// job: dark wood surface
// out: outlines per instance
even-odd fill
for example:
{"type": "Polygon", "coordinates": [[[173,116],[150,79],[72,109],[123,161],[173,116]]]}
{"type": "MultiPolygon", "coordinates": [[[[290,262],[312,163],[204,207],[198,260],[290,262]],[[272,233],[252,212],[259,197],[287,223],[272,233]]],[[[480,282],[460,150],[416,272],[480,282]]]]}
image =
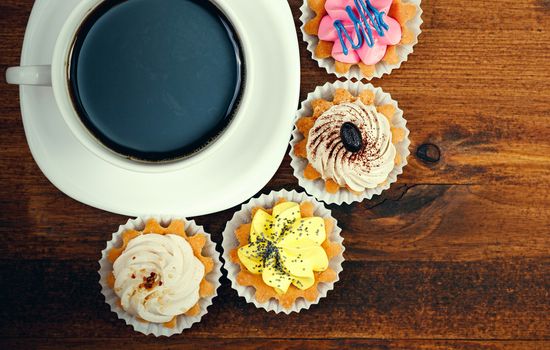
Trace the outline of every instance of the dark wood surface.
{"type": "MultiPolygon", "coordinates": [[[[373,83],[391,93],[405,112],[411,132],[413,157],[398,183],[378,198],[358,204],[330,207],[343,228],[347,261],[335,290],[318,305],[297,315],[283,316],[257,309],[237,296],[225,278],[215,302],[200,324],[178,336],[162,340],[137,334],[110,312],[99,292],[97,262],[110,232],[127,219],[74,202],[54,188],[36,166],[27,146],[20,115],[17,87],[0,84],[0,348],[82,348],[155,347],[191,348],[226,347],[248,349],[282,347],[286,348],[453,349],[550,349],[550,0],[497,0],[473,2],[469,0],[424,0],[424,31],[414,53],[401,69],[373,83]]],[[[0,0],[0,71],[19,62],[24,31],[33,0],[0,0]]],[[[301,99],[318,85],[335,80],[311,60],[300,37],[302,81],[301,99]]],[[[274,178],[263,191],[298,188],[286,157],[274,178]]],[[[219,245],[224,224],[236,209],[198,218],[219,245]]],[[[296,20],[302,0],[289,0],[296,20]]]]}

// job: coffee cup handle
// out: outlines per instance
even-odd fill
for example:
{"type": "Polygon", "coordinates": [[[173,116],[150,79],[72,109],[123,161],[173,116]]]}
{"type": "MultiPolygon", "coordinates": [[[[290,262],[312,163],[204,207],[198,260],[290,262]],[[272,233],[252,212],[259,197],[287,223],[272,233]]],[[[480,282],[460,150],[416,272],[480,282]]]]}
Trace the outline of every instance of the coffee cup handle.
{"type": "Polygon", "coordinates": [[[45,65],[38,65],[36,66],[27,66],[11,67],[7,69],[6,74],[6,80],[8,84],[23,85],[48,86],[52,86],[51,75],[51,66],[45,65]]]}

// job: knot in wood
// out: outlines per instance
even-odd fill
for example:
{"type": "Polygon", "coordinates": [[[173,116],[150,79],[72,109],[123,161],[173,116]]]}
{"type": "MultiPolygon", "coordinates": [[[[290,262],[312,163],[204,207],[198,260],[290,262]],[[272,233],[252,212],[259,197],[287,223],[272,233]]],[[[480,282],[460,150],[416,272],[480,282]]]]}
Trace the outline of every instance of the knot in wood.
{"type": "Polygon", "coordinates": [[[437,146],[433,144],[428,143],[420,145],[417,149],[416,154],[416,155],[419,159],[427,163],[436,163],[440,161],[441,157],[441,152],[438,146],[437,146]]]}

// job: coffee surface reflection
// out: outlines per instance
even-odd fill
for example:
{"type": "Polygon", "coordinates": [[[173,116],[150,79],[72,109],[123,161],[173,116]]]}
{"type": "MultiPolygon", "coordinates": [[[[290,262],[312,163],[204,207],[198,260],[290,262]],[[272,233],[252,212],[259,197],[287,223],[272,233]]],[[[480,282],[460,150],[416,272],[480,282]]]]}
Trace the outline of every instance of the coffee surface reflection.
{"type": "Polygon", "coordinates": [[[194,154],[206,146],[225,130],[233,118],[242,92],[244,70],[241,49],[235,31],[229,21],[216,6],[205,0],[107,0],[89,15],[78,32],[70,60],[70,82],[72,99],[83,123],[100,142],[115,152],[133,159],[152,162],[173,160],[194,154]]]}

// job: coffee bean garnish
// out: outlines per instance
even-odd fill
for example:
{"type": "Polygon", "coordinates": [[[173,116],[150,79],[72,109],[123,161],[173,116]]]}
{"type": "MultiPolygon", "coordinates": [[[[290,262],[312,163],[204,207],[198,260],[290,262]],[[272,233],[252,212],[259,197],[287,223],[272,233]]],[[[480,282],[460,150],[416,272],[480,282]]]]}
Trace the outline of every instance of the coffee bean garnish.
{"type": "Polygon", "coordinates": [[[341,127],[340,132],[340,136],[345,147],[349,151],[355,153],[361,150],[363,145],[362,135],[358,127],[354,124],[350,122],[345,122],[341,127]]]}

